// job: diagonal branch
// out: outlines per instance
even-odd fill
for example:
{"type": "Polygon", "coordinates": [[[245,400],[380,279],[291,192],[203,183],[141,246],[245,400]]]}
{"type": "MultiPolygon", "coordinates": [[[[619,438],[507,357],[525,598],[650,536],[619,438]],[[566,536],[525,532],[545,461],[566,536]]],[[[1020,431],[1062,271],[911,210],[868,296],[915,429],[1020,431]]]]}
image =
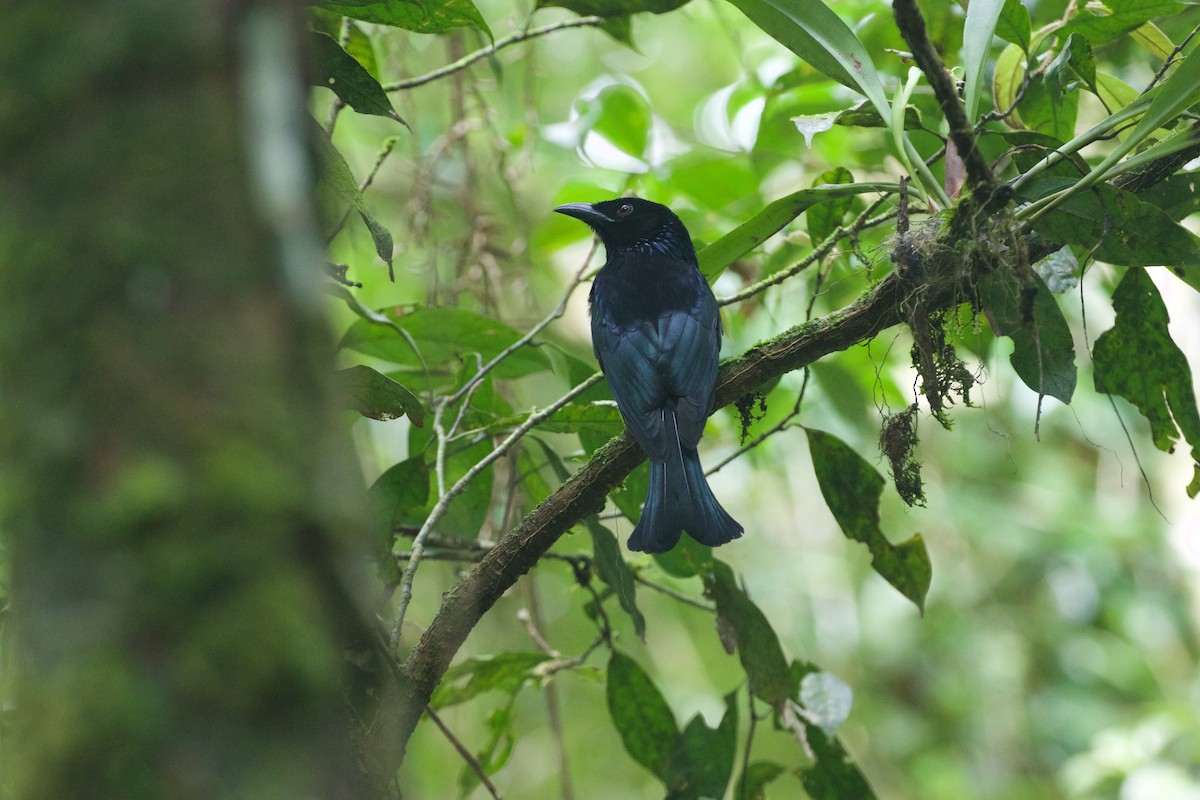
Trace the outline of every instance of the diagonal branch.
{"type": "Polygon", "coordinates": [[[467,68],[481,59],[494,55],[497,51],[517,43],[566,29],[580,27],[594,27],[604,24],[605,18],[597,16],[586,16],[561,21],[538,28],[523,30],[496,41],[491,45],[470,53],[454,62],[424,75],[401,80],[388,84],[383,87],[386,92],[391,92],[411,89],[450,75],[467,68]]]}

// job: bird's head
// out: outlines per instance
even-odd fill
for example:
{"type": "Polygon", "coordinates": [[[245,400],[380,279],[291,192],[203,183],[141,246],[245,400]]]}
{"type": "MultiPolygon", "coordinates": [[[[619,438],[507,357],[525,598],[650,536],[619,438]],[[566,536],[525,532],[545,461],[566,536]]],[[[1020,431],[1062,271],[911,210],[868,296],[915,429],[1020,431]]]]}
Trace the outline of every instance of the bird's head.
{"type": "Polygon", "coordinates": [[[610,258],[616,253],[623,251],[654,251],[678,258],[695,258],[695,253],[689,234],[680,219],[666,206],[637,197],[626,197],[594,203],[571,203],[559,206],[553,210],[584,221],[594,230],[604,244],[610,258]]]}

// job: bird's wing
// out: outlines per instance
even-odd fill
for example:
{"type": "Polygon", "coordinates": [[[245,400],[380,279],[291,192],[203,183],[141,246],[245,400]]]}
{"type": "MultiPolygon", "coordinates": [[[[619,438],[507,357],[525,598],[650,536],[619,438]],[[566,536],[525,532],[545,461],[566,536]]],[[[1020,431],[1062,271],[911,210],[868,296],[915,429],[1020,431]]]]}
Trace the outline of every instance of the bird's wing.
{"type": "Polygon", "coordinates": [[[716,303],[711,294],[706,292],[694,308],[686,311],[674,311],[662,316],[658,323],[658,340],[663,344],[659,365],[667,396],[676,398],[677,422],[680,440],[685,447],[696,448],[711,409],[719,356],[721,331],[719,314],[716,303]]]}
{"type": "Polygon", "coordinates": [[[617,326],[600,314],[594,314],[592,321],[594,349],[625,422],[635,439],[651,459],[661,462],[667,458],[674,443],[674,434],[667,431],[664,409],[666,402],[665,389],[658,365],[661,355],[657,330],[646,324],[626,328],[617,326]]]}
{"type": "Polygon", "coordinates": [[[695,309],[668,311],[652,324],[648,322],[626,327],[616,325],[604,313],[594,313],[592,323],[594,348],[625,421],[633,436],[653,460],[665,460],[676,446],[676,428],[679,441],[687,448],[696,448],[711,408],[720,344],[720,322],[715,300],[708,294],[695,309]],[[668,413],[673,406],[675,419],[668,413]]]}

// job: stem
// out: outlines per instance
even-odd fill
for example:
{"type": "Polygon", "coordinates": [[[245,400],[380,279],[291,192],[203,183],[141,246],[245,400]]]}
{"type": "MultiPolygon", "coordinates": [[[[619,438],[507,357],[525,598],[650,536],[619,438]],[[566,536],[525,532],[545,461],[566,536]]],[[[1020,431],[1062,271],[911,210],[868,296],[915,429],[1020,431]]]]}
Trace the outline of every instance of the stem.
{"type": "MultiPolygon", "coordinates": [[[[462,492],[470,482],[506,452],[529,431],[572,401],[576,397],[600,381],[603,376],[597,372],[574,388],[546,409],[532,414],[490,453],[473,466],[448,490],[442,491],[441,478],[439,474],[439,499],[414,538],[401,586],[401,597],[391,631],[390,642],[393,651],[399,645],[404,618],[411,598],[411,586],[413,577],[422,557],[424,544],[433,527],[443,516],[450,501],[462,492]]],[[[439,440],[439,448],[443,447],[439,440]]]]}
{"type": "Polygon", "coordinates": [[[598,16],[587,16],[568,20],[525,31],[520,31],[497,41],[492,45],[473,52],[445,66],[424,75],[395,82],[382,87],[388,92],[399,91],[413,88],[453,74],[464,69],[504,48],[526,40],[535,38],[561,30],[580,27],[593,27],[601,25],[605,20],[598,16]]]}

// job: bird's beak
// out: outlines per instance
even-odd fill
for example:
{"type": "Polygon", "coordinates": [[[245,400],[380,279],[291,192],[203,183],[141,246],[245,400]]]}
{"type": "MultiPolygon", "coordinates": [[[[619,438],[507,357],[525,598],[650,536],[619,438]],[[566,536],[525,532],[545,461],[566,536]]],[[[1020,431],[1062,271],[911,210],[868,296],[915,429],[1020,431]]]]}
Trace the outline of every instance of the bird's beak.
{"type": "Polygon", "coordinates": [[[580,220],[593,227],[598,224],[613,223],[615,220],[596,209],[593,205],[586,203],[569,203],[555,207],[554,211],[580,220]]]}

